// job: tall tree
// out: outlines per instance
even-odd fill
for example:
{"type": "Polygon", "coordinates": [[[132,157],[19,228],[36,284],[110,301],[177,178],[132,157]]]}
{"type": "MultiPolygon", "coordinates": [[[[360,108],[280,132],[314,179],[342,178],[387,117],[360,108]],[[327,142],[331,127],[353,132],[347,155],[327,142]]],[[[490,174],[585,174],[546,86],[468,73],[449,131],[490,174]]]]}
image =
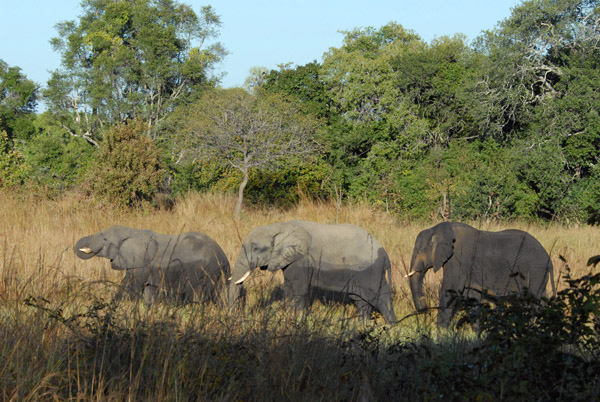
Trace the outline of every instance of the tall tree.
{"type": "Polygon", "coordinates": [[[577,200],[584,206],[568,205],[571,192],[580,193],[575,198],[586,192],[578,188],[583,184],[588,185],[590,175],[594,175],[595,167],[600,160],[600,136],[599,132],[600,122],[597,111],[600,106],[598,71],[600,60],[600,0],[529,0],[514,8],[509,18],[501,22],[495,30],[487,32],[479,41],[477,50],[488,57],[481,79],[487,85],[480,85],[474,93],[475,108],[485,120],[495,122],[496,129],[491,131],[501,134],[503,139],[513,142],[520,157],[519,174],[540,198],[540,211],[544,217],[562,216],[591,204],[598,205],[598,200],[577,200]]]}
{"type": "Polygon", "coordinates": [[[266,77],[269,71],[266,67],[262,66],[255,66],[250,68],[248,77],[245,79],[244,86],[249,92],[253,93],[257,93],[263,86],[265,82],[266,77]]]}
{"type": "Polygon", "coordinates": [[[179,104],[189,99],[196,90],[205,86],[211,86],[219,80],[211,73],[214,67],[227,54],[219,42],[207,44],[217,36],[221,21],[210,6],[202,7],[199,15],[189,6],[170,0],[82,0],[83,13],[78,21],[68,21],[57,24],[58,37],[51,39],[52,47],[62,55],[62,68],[53,72],[44,92],[50,111],[60,119],[62,125],[73,135],[82,136],[97,145],[99,128],[133,118],[140,118],[147,122],[149,128],[161,120],[179,104]]]}
{"type": "Polygon", "coordinates": [[[0,61],[0,132],[5,131],[9,141],[15,138],[26,139],[33,134],[34,130],[33,122],[37,105],[38,86],[34,82],[30,80],[22,73],[20,68],[15,66],[11,67],[1,59],[0,61]]]}
{"type": "Polygon", "coordinates": [[[534,109],[544,108],[547,101],[562,97],[564,93],[558,85],[563,77],[571,56],[585,54],[597,56],[600,42],[600,3],[596,0],[528,0],[513,9],[511,16],[500,23],[495,29],[487,31],[476,40],[475,49],[486,57],[480,80],[474,80],[473,103],[474,116],[480,123],[480,128],[497,138],[510,140],[514,136],[526,131],[527,122],[532,119],[532,113],[538,113],[534,109]]]}
{"type": "Polygon", "coordinates": [[[313,136],[317,126],[314,120],[298,111],[296,107],[279,95],[261,93],[257,97],[240,88],[208,91],[200,100],[185,111],[185,118],[182,119],[180,148],[189,152],[193,157],[212,158],[224,162],[241,172],[242,178],[238,192],[238,199],[235,212],[236,216],[240,217],[245,186],[248,182],[250,170],[275,169],[291,157],[309,155],[315,152],[315,144],[313,136]]]}
{"type": "Polygon", "coordinates": [[[326,90],[325,84],[320,71],[321,67],[319,63],[314,61],[305,65],[293,67],[288,64],[279,65],[279,70],[272,70],[266,75],[263,87],[265,91],[274,93],[278,92],[283,93],[294,98],[300,108],[305,112],[321,119],[327,119],[330,115],[329,111],[331,102],[326,90]]]}

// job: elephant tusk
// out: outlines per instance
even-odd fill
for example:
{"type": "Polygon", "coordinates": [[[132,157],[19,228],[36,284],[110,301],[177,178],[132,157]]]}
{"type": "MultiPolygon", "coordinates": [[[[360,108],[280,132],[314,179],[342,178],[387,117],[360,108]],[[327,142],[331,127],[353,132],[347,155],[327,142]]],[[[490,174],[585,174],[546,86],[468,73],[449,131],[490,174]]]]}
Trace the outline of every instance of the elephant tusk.
{"type": "Polygon", "coordinates": [[[89,254],[93,253],[93,250],[87,247],[82,247],[84,248],[80,248],[79,251],[83,252],[81,253],[89,254]]]}
{"type": "Polygon", "coordinates": [[[231,275],[227,280],[227,281],[231,281],[233,277],[231,275]]]}
{"type": "Polygon", "coordinates": [[[416,271],[412,271],[410,272],[403,277],[408,278],[414,275],[415,273],[416,275],[416,271]]]}
{"type": "Polygon", "coordinates": [[[237,284],[235,285],[242,284],[244,280],[246,280],[249,275],[250,275],[251,271],[247,271],[239,280],[234,283],[237,284]]]}

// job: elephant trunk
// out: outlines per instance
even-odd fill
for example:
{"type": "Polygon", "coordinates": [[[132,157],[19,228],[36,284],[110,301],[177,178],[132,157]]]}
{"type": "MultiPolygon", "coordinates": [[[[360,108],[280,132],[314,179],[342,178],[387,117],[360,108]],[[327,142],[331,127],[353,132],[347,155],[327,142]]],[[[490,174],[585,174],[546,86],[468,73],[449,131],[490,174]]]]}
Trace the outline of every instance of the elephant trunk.
{"type": "Polygon", "coordinates": [[[420,271],[414,273],[410,278],[410,285],[411,291],[413,298],[414,304],[417,311],[423,311],[428,308],[424,294],[423,289],[424,272],[420,271]]]}
{"type": "Polygon", "coordinates": [[[74,250],[77,256],[81,259],[89,259],[95,256],[98,252],[90,248],[91,242],[91,236],[87,236],[80,239],[74,246],[74,250]]]}
{"type": "Polygon", "coordinates": [[[423,289],[423,284],[425,273],[426,271],[421,257],[420,259],[417,250],[415,250],[412,257],[411,262],[411,268],[409,274],[408,273],[411,292],[416,310],[419,311],[423,311],[428,308],[424,294],[423,289]]]}
{"type": "Polygon", "coordinates": [[[243,292],[243,284],[244,280],[248,277],[251,272],[248,261],[243,249],[236,261],[232,274],[233,275],[229,278],[228,301],[228,305],[230,308],[233,307],[237,300],[242,296],[243,292]]]}

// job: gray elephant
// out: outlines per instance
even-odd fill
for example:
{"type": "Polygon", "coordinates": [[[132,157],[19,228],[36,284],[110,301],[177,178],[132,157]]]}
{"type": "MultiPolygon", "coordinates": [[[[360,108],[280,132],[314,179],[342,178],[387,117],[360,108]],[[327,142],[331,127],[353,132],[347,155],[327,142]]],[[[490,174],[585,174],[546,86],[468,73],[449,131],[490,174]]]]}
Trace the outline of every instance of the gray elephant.
{"type": "Polygon", "coordinates": [[[354,302],[362,319],[367,318],[373,309],[378,310],[389,324],[397,322],[392,305],[393,293],[391,285],[391,269],[389,257],[383,247],[374,237],[358,226],[349,224],[331,225],[302,221],[290,221],[255,228],[246,236],[232,273],[229,290],[229,305],[233,306],[243,291],[243,282],[256,267],[272,271],[282,270],[284,278],[284,296],[293,300],[298,307],[307,308],[316,294],[335,300],[344,299],[354,302]]]}
{"type": "Polygon", "coordinates": [[[160,292],[181,302],[190,302],[194,300],[216,300],[221,290],[225,289],[225,283],[230,274],[230,266],[227,258],[220,246],[211,237],[199,232],[190,232],[177,235],[166,235],[147,230],[140,230],[122,226],[112,226],[98,233],[79,239],[74,247],[75,253],[79,258],[88,259],[96,256],[110,259],[112,269],[126,270],[126,275],[115,297],[118,301],[126,291],[130,296],[136,297],[142,294],[146,303],[151,304],[160,292]]]}
{"type": "Polygon", "coordinates": [[[525,288],[538,297],[544,297],[546,293],[546,286],[550,276],[554,293],[553,265],[548,254],[541,244],[531,235],[521,230],[506,230],[498,232],[481,231],[463,223],[451,222],[444,222],[419,233],[415,242],[409,275],[411,291],[416,309],[421,312],[427,309],[423,289],[423,280],[426,272],[432,267],[436,273],[443,266],[443,278],[439,296],[438,326],[447,328],[455,312],[449,305],[453,291],[468,297],[480,299],[486,295],[504,295],[514,292],[521,292],[525,288]]]}

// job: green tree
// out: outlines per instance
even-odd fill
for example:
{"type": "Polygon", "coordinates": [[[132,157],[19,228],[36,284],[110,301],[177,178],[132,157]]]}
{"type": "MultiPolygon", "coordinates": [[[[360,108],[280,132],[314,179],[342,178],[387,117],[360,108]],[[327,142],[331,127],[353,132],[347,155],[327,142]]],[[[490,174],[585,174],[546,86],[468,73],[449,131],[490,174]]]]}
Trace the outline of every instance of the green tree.
{"type": "Polygon", "coordinates": [[[419,157],[433,140],[431,123],[422,117],[412,99],[403,93],[397,82],[397,66],[399,57],[409,52],[420,52],[426,50],[426,44],[415,34],[394,23],[390,23],[380,28],[357,29],[346,33],[343,46],[339,48],[332,48],[324,57],[321,73],[328,96],[331,100],[330,112],[338,118],[332,117],[325,138],[327,142],[330,162],[335,168],[335,185],[355,196],[370,195],[373,187],[389,180],[397,160],[419,157]]]}
{"type": "Polygon", "coordinates": [[[0,129],[0,188],[13,186],[22,184],[27,176],[29,169],[28,165],[25,162],[21,153],[14,149],[12,142],[9,138],[7,132],[0,129]]]}
{"type": "Polygon", "coordinates": [[[189,153],[189,156],[220,161],[240,172],[242,177],[238,190],[238,198],[235,214],[240,217],[245,188],[252,170],[276,170],[292,157],[307,156],[315,154],[314,134],[318,124],[311,118],[299,112],[295,106],[280,95],[263,93],[255,96],[240,88],[225,90],[215,90],[207,92],[199,101],[188,108],[183,109],[179,145],[180,149],[189,153]]]}
{"type": "MultiPolygon", "coordinates": [[[[581,213],[581,208],[571,203],[586,192],[577,191],[580,180],[589,183],[587,179],[600,158],[600,121],[597,110],[600,106],[598,65],[600,60],[599,48],[600,28],[597,23],[600,16],[600,3],[596,0],[529,0],[516,7],[509,18],[501,22],[495,30],[487,32],[479,41],[477,50],[486,57],[479,84],[473,87],[473,101],[474,120],[478,121],[482,130],[489,130],[490,135],[511,145],[521,160],[519,169],[521,180],[539,196],[539,216],[566,218],[572,213],[580,219],[587,220],[581,213]],[[571,197],[570,191],[574,191],[579,195],[571,197]]],[[[588,199],[587,205],[596,203],[588,199]]]]}
{"type": "Polygon", "coordinates": [[[338,113],[343,115],[350,121],[356,123],[368,123],[380,121],[392,110],[396,107],[399,101],[399,94],[392,84],[394,75],[390,60],[399,52],[406,47],[424,45],[417,35],[394,23],[391,23],[377,30],[372,28],[358,29],[346,33],[343,46],[339,49],[333,48],[323,57],[322,75],[328,88],[329,95],[333,100],[338,113]]]}
{"type": "Polygon", "coordinates": [[[44,94],[51,112],[60,118],[63,127],[73,135],[78,135],[97,145],[99,132],[105,127],[134,118],[140,118],[147,122],[148,128],[157,124],[179,104],[188,100],[201,88],[214,85],[218,79],[210,73],[215,65],[222,60],[226,52],[218,42],[208,45],[218,34],[220,19],[209,5],[202,8],[199,16],[188,6],[173,0],[150,1],[146,0],[135,1],[131,0],[108,1],[104,0],[83,0],[81,4],[83,12],[78,21],[68,21],[57,24],[58,37],[51,39],[52,46],[62,56],[62,68],[53,72],[44,94]]]}
{"type": "Polygon", "coordinates": [[[331,102],[321,72],[321,65],[315,61],[304,65],[293,68],[289,65],[280,65],[278,70],[271,70],[265,78],[263,89],[268,92],[275,93],[282,93],[294,99],[300,109],[306,113],[320,119],[328,120],[330,116],[329,108],[330,110],[331,102]]]}
{"type": "Polygon", "coordinates": [[[21,146],[25,160],[30,167],[30,180],[43,185],[47,188],[61,191],[83,181],[95,160],[97,149],[81,138],[69,135],[57,122],[51,112],[46,111],[38,115],[35,124],[37,134],[33,136],[21,146]]]}
{"type": "Polygon", "coordinates": [[[24,75],[19,67],[10,67],[4,61],[0,60],[0,131],[5,131],[9,139],[18,138],[24,140],[33,134],[34,130],[33,122],[35,118],[35,111],[37,104],[38,86],[24,75]]]}
{"type": "Polygon", "coordinates": [[[130,122],[116,125],[108,131],[99,151],[97,167],[92,170],[89,179],[91,187],[100,197],[123,207],[134,207],[146,202],[152,201],[157,193],[164,177],[164,170],[162,166],[159,152],[151,139],[144,135],[147,124],[138,119],[130,122]]]}
{"type": "Polygon", "coordinates": [[[244,83],[244,88],[248,90],[251,93],[256,94],[263,86],[265,82],[265,79],[269,71],[266,67],[260,66],[255,66],[250,68],[249,74],[244,83]]]}
{"type": "Polygon", "coordinates": [[[392,57],[391,66],[394,72],[393,84],[401,97],[418,109],[416,113],[429,121],[429,132],[426,138],[430,145],[447,143],[450,139],[458,137],[470,137],[479,135],[473,130],[467,107],[467,100],[470,95],[465,93],[465,89],[478,71],[478,65],[477,58],[468,46],[464,35],[456,35],[452,37],[444,36],[434,39],[430,44],[406,47],[392,57]]]}

